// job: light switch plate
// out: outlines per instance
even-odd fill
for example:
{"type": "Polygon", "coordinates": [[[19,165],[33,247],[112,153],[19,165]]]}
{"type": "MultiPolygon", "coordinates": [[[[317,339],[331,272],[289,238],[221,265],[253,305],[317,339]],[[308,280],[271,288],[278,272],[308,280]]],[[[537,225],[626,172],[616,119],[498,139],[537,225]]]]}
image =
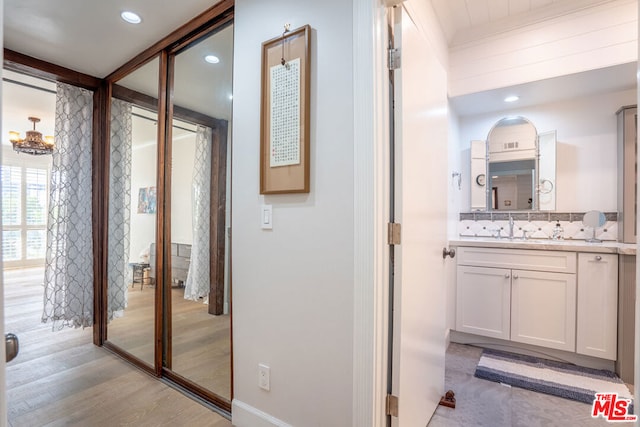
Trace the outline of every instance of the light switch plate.
{"type": "Polygon", "coordinates": [[[273,229],[272,206],[273,205],[262,205],[261,208],[261,217],[260,215],[261,227],[263,229],[273,229]]]}

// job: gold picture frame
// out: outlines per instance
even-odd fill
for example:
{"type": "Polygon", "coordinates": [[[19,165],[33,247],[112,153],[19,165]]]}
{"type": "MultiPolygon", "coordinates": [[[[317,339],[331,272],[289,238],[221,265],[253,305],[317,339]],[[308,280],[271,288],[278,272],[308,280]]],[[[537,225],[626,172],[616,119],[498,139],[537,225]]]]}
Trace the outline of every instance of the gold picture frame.
{"type": "Polygon", "coordinates": [[[310,192],[310,119],[309,114],[310,106],[310,43],[311,29],[308,24],[292,31],[285,30],[283,35],[262,43],[261,97],[260,175],[260,194],[306,193],[310,192]]]}

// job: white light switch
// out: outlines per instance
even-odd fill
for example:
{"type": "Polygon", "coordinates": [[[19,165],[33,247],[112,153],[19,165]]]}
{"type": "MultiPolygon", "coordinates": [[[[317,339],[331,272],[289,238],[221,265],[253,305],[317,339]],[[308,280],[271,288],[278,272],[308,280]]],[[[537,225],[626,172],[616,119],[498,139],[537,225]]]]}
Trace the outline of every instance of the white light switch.
{"type": "Polygon", "coordinates": [[[271,229],[273,228],[272,217],[272,205],[262,205],[261,208],[261,228],[264,229],[271,229]]]}

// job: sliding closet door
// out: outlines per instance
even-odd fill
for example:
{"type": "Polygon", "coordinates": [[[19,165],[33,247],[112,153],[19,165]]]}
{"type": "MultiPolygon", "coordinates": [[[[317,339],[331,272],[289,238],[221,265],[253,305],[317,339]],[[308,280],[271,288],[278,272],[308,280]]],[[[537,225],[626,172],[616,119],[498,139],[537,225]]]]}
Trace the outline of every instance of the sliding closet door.
{"type": "Polygon", "coordinates": [[[167,310],[170,319],[165,335],[166,343],[165,368],[178,379],[188,382],[221,402],[231,402],[231,355],[229,303],[228,232],[229,205],[226,197],[228,180],[227,160],[228,126],[231,116],[233,26],[228,24],[185,48],[169,59],[174,71],[169,80],[173,85],[172,111],[174,116],[171,132],[171,188],[170,193],[171,277],[166,279],[170,304],[167,310]]]}
{"type": "Polygon", "coordinates": [[[115,346],[142,362],[151,370],[155,370],[155,327],[157,272],[156,241],[157,217],[158,100],[159,60],[156,58],[112,85],[109,162],[107,285],[108,306],[107,311],[107,343],[115,346]]]}
{"type": "Polygon", "coordinates": [[[178,31],[180,37],[159,48],[155,56],[145,64],[145,52],[108,78],[111,84],[109,160],[106,165],[108,175],[107,216],[107,301],[102,302],[107,320],[105,346],[145,370],[227,411],[231,411],[232,387],[230,259],[230,200],[229,142],[232,98],[233,18],[232,2],[222,2],[218,13],[200,33],[178,31]]]}

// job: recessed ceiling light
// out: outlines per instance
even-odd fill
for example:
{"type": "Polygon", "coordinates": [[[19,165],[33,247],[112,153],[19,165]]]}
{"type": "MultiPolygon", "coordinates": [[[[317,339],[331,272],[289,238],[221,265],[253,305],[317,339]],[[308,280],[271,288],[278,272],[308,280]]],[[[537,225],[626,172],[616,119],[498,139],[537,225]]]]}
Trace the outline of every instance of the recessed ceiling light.
{"type": "Polygon", "coordinates": [[[519,97],[515,95],[511,95],[513,96],[507,96],[504,100],[504,102],[510,103],[519,100],[519,97]]]}
{"type": "Polygon", "coordinates": [[[206,62],[213,64],[219,63],[220,61],[220,60],[217,56],[213,55],[208,55],[204,58],[206,62]]]}
{"type": "Polygon", "coordinates": [[[137,14],[133,12],[129,11],[123,11],[121,14],[121,18],[125,21],[132,24],[139,24],[141,21],[141,17],[137,14]]]}

